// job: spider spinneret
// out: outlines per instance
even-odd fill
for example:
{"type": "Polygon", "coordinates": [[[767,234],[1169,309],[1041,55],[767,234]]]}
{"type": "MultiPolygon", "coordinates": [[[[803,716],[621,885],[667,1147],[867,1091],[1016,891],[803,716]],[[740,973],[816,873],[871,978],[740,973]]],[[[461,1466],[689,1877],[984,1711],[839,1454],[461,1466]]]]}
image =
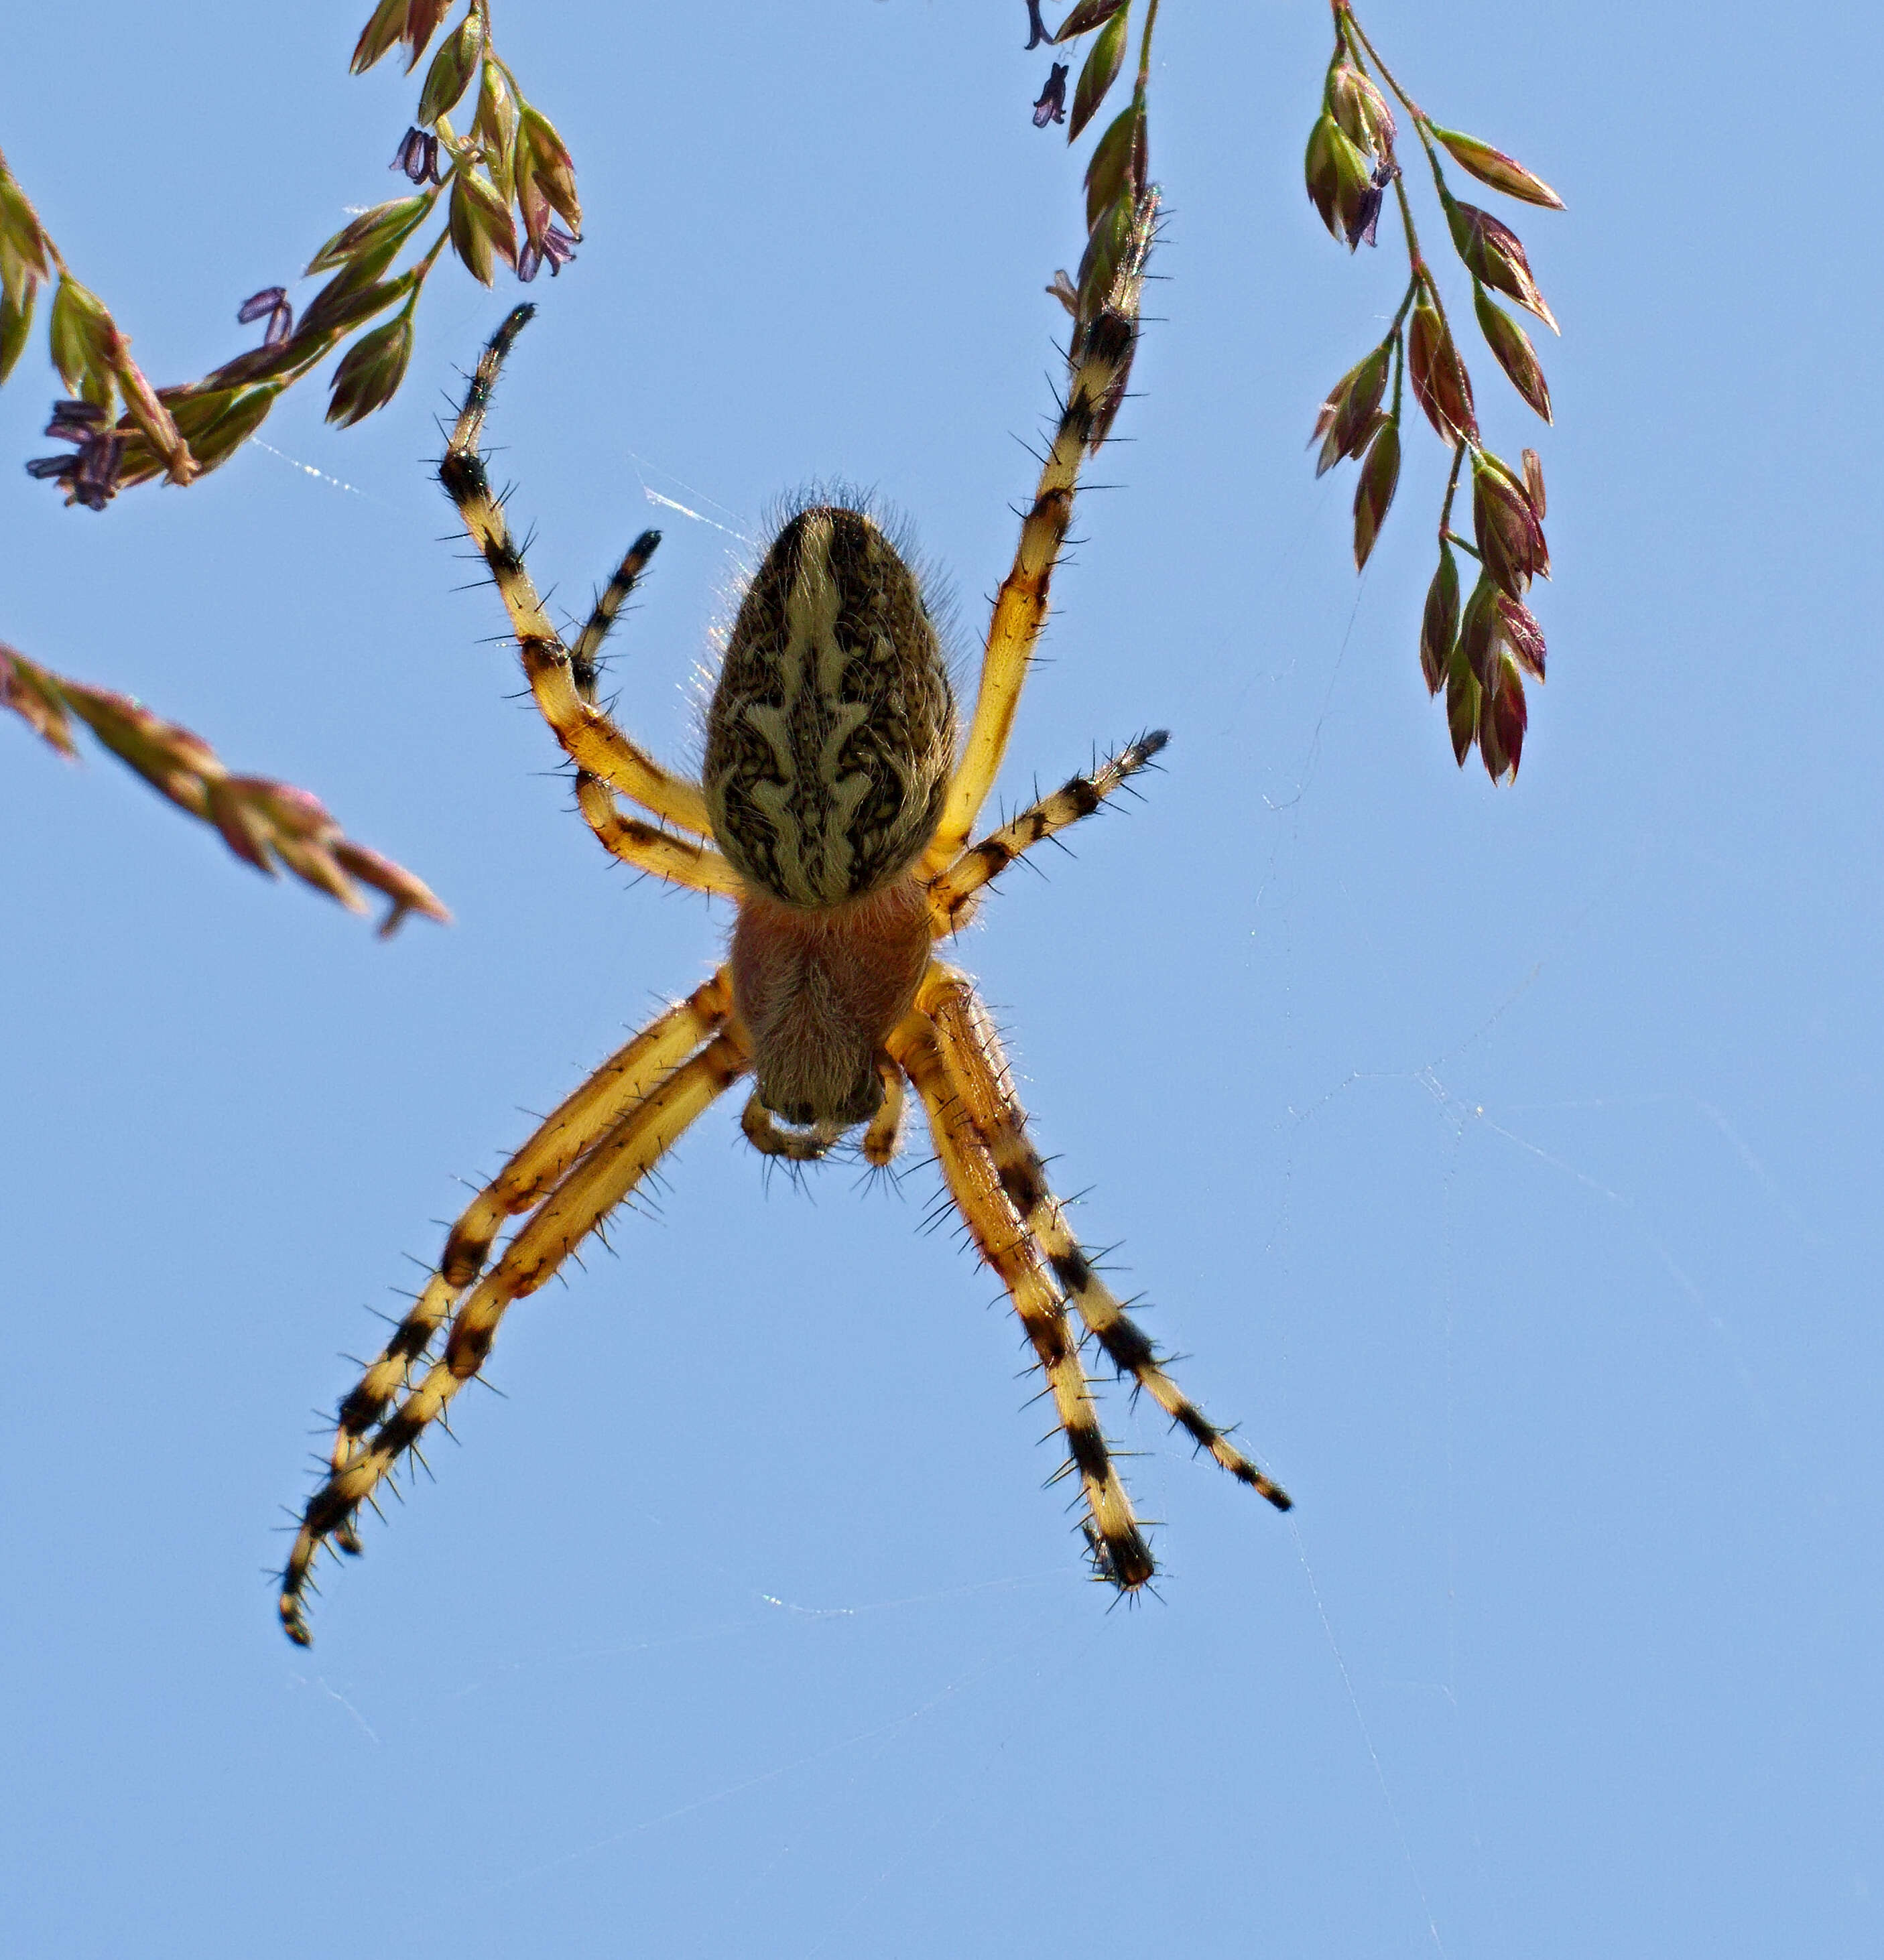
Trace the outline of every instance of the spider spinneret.
{"type": "Polygon", "coordinates": [[[702,781],[666,769],[596,703],[597,655],[660,540],[652,531],[636,539],[572,644],[551,625],[489,482],[478,444],[497,374],[533,308],[516,308],[484,350],[439,473],[506,606],[534,701],[574,767],[577,807],[603,845],[629,865],[736,904],[728,958],[703,985],[651,1023],[565,1099],[463,1212],[422,1293],[341,1405],[325,1478],[305,1505],[282,1577],[278,1609],[290,1637],[309,1642],[304,1600],[322,1544],[358,1553],[357,1515],[483,1364],[504,1312],[546,1283],[721,1093],[753,1076],[741,1128],[758,1150],[798,1162],[817,1159],[859,1123],[866,1161],[886,1165],[897,1151],[906,1085],[921,1102],[947,1194],[1015,1305],[1080,1481],[1094,1575],[1130,1593],[1153,1577],[1154,1560],[1101,1431],[1073,1319],[1112,1365],[1235,1477],[1283,1510],[1290,1500],[1177,1388],[1149,1338],[1093,1268],[1046,1178],[998,1039],[969,980],[933,950],[968,921],[985,887],[1023,853],[1096,810],[1164,746],[1158,730],[969,844],[1005,750],[1085,458],[1103,443],[1125,393],[1158,201],[1147,190],[1112,269],[1081,296],[1069,347],[1067,393],[1010,568],[994,602],[973,715],[964,740],[934,623],[915,574],[866,514],[823,503],[795,511],[771,543],[740,603],[710,708],[702,781]],[[492,1261],[504,1225],[524,1220],[492,1261]]]}

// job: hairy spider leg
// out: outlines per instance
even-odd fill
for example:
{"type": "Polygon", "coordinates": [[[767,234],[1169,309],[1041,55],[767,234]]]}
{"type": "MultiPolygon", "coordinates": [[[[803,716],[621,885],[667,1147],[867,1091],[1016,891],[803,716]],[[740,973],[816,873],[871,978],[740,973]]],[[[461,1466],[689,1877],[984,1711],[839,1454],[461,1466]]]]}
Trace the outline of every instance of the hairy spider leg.
{"type": "Polygon", "coordinates": [[[712,835],[700,785],[666,768],[617,727],[605,711],[583,698],[569,654],[547,616],[490,485],[478,446],[495,383],[511,345],[535,310],[525,304],[514,310],[493,336],[479,359],[439,470],[440,479],[489,568],[518,642],[524,670],[539,711],[578,769],[596,776],[667,822],[706,838],[712,835]]]}
{"type": "Polygon", "coordinates": [[[937,964],[926,979],[917,1007],[931,1022],[951,1089],[989,1151],[1004,1192],[1044,1252],[1055,1277],[1121,1376],[1128,1376],[1220,1466],[1281,1510],[1292,1507],[1287,1493],[1250,1462],[1180,1389],[1161,1364],[1154,1344],[1096,1274],[1071,1230],[1026,1129],[1026,1115],[1013,1084],[1011,1070],[997,1033],[966,977],[937,964]]]}
{"type": "Polygon", "coordinates": [[[1154,730],[1126,747],[1090,776],[1074,776],[1057,791],[1036,802],[960,855],[927,889],[938,938],[956,931],[968,922],[976,896],[1025,851],[1095,812],[1135,774],[1147,766],[1169,741],[1168,731],[1154,730]]]}
{"type": "MultiPolygon", "coordinates": [[[[409,1388],[414,1366],[424,1360],[460,1296],[480,1275],[504,1220],[536,1208],[571,1169],[726,1023],[731,1010],[730,978],[724,967],[694,993],[663,1013],[595,1071],[545,1120],[452,1227],[437,1270],[375,1360],[339,1405],[329,1470],[336,1476],[372,1446],[368,1433],[383,1421],[393,1399],[409,1388]]],[[[329,1532],[342,1549],[356,1554],[360,1549],[351,1510],[329,1532]]]]}
{"type": "Polygon", "coordinates": [[[651,528],[643,531],[629,547],[604,591],[597,600],[590,617],[570,651],[571,671],[580,696],[586,702],[595,702],[600,650],[620,611],[639,583],[641,574],[661,542],[662,533],[651,528]]]}
{"type": "Polygon", "coordinates": [[[923,1101],[944,1179],[984,1259],[999,1277],[1011,1299],[1049,1385],[1072,1464],[1080,1475],[1090,1522],[1089,1542],[1095,1542],[1100,1570],[1125,1591],[1134,1589],[1152,1577],[1155,1566],[1122,1484],[1112,1465],[1061,1299],[1040,1252],[1004,1192],[988,1146],[951,1084],[934,1029],[919,1008],[893,1032],[889,1046],[923,1101]]]}
{"type": "Polygon", "coordinates": [[[743,883],[729,861],[713,846],[623,814],[608,786],[592,774],[578,770],[575,788],[577,807],[596,837],[616,858],[633,867],[692,889],[737,899],[744,892],[743,883]]]}
{"type": "Polygon", "coordinates": [[[450,1322],[443,1354],[348,1463],[334,1471],[309,1501],[284,1572],[279,1608],[285,1631],[301,1645],[310,1643],[301,1600],[320,1544],[355,1513],[484,1364],[502,1316],[511,1304],[542,1287],[712,1102],[749,1068],[751,1058],[742,1031],[728,1026],[670,1074],[576,1162],[507,1246],[495,1268],[470,1292],[450,1322]]]}
{"type": "Polygon", "coordinates": [[[1110,286],[1090,322],[1076,326],[1070,348],[1066,397],[1019,539],[1014,563],[998,593],[990,622],[973,721],[926,861],[931,870],[947,865],[960,853],[998,774],[1009,740],[1026,676],[1048,612],[1049,584],[1069,528],[1081,463],[1104,441],[1124,389],[1135,347],[1144,269],[1157,224],[1157,196],[1150,190],[1138,207],[1110,286]]]}
{"type": "Polygon", "coordinates": [[[571,1166],[657,1084],[723,1026],[732,1010],[730,974],[724,966],[685,1000],[668,1009],[597,1068],[543,1122],[452,1226],[435,1272],[374,1362],[340,1405],[330,1463],[338,1469],[356,1452],[366,1432],[382,1420],[393,1398],[406,1386],[411,1367],[423,1357],[459,1296],[480,1274],[503,1220],[533,1208],[571,1166]]]}
{"type": "Polygon", "coordinates": [[[867,1128],[861,1151],[867,1165],[879,1169],[889,1166],[900,1149],[905,1102],[903,1074],[899,1067],[886,1054],[879,1057],[877,1072],[883,1090],[883,1099],[867,1128]]]}
{"type": "MultiPolygon", "coordinates": [[[[578,770],[575,786],[577,807],[595,835],[614,856],[635,867],[691,889],[737,898],[743,887],[735,870],[715,848],[623,814],[608,785],[591,773],[578,770]]],[[[639,535],[625,555],[569,653],[571,673],[578,694],[586,704],[596,703],[599,655],[607,635],[661,540],[660,532],[650,529],[639,535]]]]}

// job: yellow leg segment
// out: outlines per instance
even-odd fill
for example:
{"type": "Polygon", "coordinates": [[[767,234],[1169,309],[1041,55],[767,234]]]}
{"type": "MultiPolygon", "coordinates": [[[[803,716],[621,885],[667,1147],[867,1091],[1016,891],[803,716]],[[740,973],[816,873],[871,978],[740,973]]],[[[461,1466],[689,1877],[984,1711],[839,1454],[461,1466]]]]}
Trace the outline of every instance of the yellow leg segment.
{"type": "Polygon", "coordinates": [[[712,846],[623,815],[608,786],[591,774],[578,773],[576,786],[578,807],[595,835],[615,857],[632,867],[689,889],[737,898],[743,889],[738,875],[724,857],[712,846]]]}
{"type": "MultiPolygon", "coordinates": [[[[440,479],[489,566],[518,641],[524,668],[539,711],[575,764],[669,822],[702,836],[711,835],[703,794],[698,784],[664,768],[618,728],[603,711],[583,698],[569,654],[548,617],[489,484],[478,446],[492,389],[511,344],[534,310],[525,305],[514,310],[488,345],[479,361],[440,469],[440,479]]],[[[584,680],[592,682],[593,659],[587,656],[584,680]]],[[[586,646],[591,635],[586,632],[578,644],[586,646]]]]}
{"type": "Polygon", "coordinates": [[[1087,1533],[1103,1574],[1127,1591],[1145,1583],[1155,1571],[1150,1554],[1109,1456],[1061,1299],[1045,1262],[1003,1190],[991,1156],[950,1083],[934,1035],[918,1009],[890,1036],[889,1052],[909,1075],[925,1108],[944,1179],[985,1260],[998,1274],[1010,1297],[1048,1382],[1071,1461],[1081,1478],[1090,1521],[1087,1533]]]}
{"type": "Polygon", "coordinates": [[[918,1010],[929,1016],[951,1090],[987,1146],[1003,1192],[1041,1248],[1057,1281],[1122,1376],[1127,1375],[1226,1470],[1280,1510],[1292,1507],[1287,1493],[1249,1461],[1180,1389],[1161,1365],[1154,1344],[1093,1271],[1047,1182],[1045,1169],[1026,1133],[1025,1113],[1012,1087],[1011,1072],[995,1030],[966,977],[940,966],[933,968],[918,1000],[918,1010]]]}
{"type": "Polygon", "coordinates": [[[661,540],[660,532],[650,529],[639,535],[621,561],[606,587],[597,600],[590,618],[570,651],[571,671],[581,698],[592,702],[595,699],[598,661],[603,644],[621,609],[640,581],[641,575],[661,540]]]}
{"type": "Polygon", "coordinates": [[[1154,730],[1130,745],[1090,776],[1077,776],[965,851],[927,887],[937,937],[960,929],[969,921],[976,894],[1025,851],[1096,811],[1134,775],[1148,765],[1169,741],[1167,731],[1154,730]]]}
{"type": "Polygon", "coordinates": [[[635,1187],[686,1129],[750,1064],[743,1035],[730,1028],[721,1032],[644,1099],[571,1168],[511,1242],[496,1265],[470,1293],[451,1322],[443,1356],[345,1465],[334,1471],[308,1503],[283,1575],[279,1607],[285,1631],[300,1644],[310,1643],[301,1600],[320,1543],[348,1521],[484,1363],[501,1318],[511,1303],[539,1289],[635,1187]]]}
{"type": "MultiPolygon", "coordinates": [[[[437,1270],[375,1360],[340,1405],[329,1463],[337,1471],[359,1452],[365,1433],[383,1420],[393,1399],[408,1386],[412,1367],[424,1358],[463,1291],[480,1273],[504,1220],[532,1208],[580,1157],[724,1025],[731,1011],[731,980],[724,968],[688,998],[664,1013],[608,1060],[555,1110],[452,1227],[437,1270]]],[[[344,1548],[356,1549],[347,1536],[339,1537],[344,1548]]]]}
{"type": "Polygon", "coordinates": [[[876,1169],[888,1166],[900,1148],[905,1102],[903,1075],[900,1068],[886,1055],[879,1055],[878,1074],[883,1089],[883,1100],[867,1128],[861,1151],[867,1163],[876,1169]]]}
{"type": "Polygon", "coordinates": [[[988,631],[974,718],[926,863],[931,871],[945,867],[960,853],[998,774],[1007,744],[1029,666],[1047,615],[1050,581],[1069,527],[1081,463],[1105,440],[1135,349],[1141,282],[1157,215],[1155,191],[1142,200],[1109,288],[1092,319],[1076,326],[1070,352],[1067,396],[1022,527],[1014,564],[998,592],[988,631]]]}

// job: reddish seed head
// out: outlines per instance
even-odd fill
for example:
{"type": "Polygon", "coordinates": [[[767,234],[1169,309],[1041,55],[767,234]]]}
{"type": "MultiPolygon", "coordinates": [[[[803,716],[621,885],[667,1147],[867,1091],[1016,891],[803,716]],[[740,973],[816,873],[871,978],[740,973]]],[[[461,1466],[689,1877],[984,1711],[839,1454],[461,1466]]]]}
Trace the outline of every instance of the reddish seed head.
{"type": "Polygon", "coordinates": [[[1507,594],[1501,593],[1497,602],[1503,636],[1508,648],[1522,667],[1541,681],[1545,678],[1546,651],[1545,638],[1538,621],[1527,606],[1507,594]]]}
{"type": "Polygon", "coordinates": [[[1307,193],[1330,233],[1354,247],[1358,244],[1378,211],[1380,191],[1371,159],[1348,137],[1332,115],[1324,111],[1313,126],[1303,162],[1307,193]]]}
{"type": "Polygon", "coordinates": [[[1529,338],[1512,318],[1491,300],[1482,285],[1475,287],[1475,310],[1481,330],[1489,346],[1511,383],[1532,409],[1548,423],[1553,419],[1548,386],[1529,338]]]}
{"type": "Polygon", "coordinates": [[[1357,571],[1365,567],[1395,493],[1400,467],[1400,444],[1398,426],[1391,420],[1383,417],[1363,464],[1357,487],[1354,509],[1354,549],[1357,571]]]}
{"type": "Polygon", "coordinates": [[[1477,138],[1434,126],[1431,132],[1467,170],[1481,181],[1514,197],[1548,208],[1564,209],[1563,201],[1548,184],[1509,156],[1477,138]]]}
{"type": "Polygon", "coordinates": [[[1558,331],[1555,319],[1541,296],[1532,274],[1523,245],[1516,234],[1492,215],[1475,206],[1446,198],[1445,207],[1455,247],[1469,270],[1486,285],[1510,296],[1558,331]]]}
{"type": "Polygon", "coordinates": [[[1390,107],[1373,82],[1349,62],[1338,62],[1329,74],[1325,95],[1325,106],[1342,132],[1356,146],[1384,162],[1391,161],[1398,128],[1390,107]]]}
{"type": "Polygon", "coordinates": [[[1321,407],[1310,441],[1322,441],[1316,472],[1319,477],[1345,457],[1360,455],[1370,438],[1376,415],[1388,380],[1390,358],[1389,348],[1385,344],[1373,351],[1338,380],[1321,407]]]}
{"type": "Polygon", "coordinates": [[[1533,576],[1548,576],[1550,561],[1543,530],[1525,487],[1501,460],[1488,451],[1479,450],[1472,457],[1474,530],[1488,576],[1514,599],[1522,600],[1533,576]]]}
{"type": "Polygon", "coordinates": [[[1423,287],[1412,311],[1407,342],[1407,373],[1415,396],[1442,440],[1452,445],[1461,440],[1476,441],[1478,429],[1470,382],[1443,316],[1423,287]]]}
{"type": "Polygon", "coordinates": [[[1450,545],[1441,542],[1439,565],[1429,588],[1424,609],[1419,649],[1421,670],[1431,694],[1436,694],[1444,683],[1457,635],[1459,620],[1459,585],[1456,558],[1450,545]]]}

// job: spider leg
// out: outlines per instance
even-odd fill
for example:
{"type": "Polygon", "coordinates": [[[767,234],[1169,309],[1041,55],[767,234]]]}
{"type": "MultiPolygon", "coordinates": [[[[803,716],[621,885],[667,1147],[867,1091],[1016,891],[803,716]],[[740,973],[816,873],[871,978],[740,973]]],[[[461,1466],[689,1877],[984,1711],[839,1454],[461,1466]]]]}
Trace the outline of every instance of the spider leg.
{"type": "Polygon", "coordinates": [[[938,937],[966,925],[976,894],[1025,851],[1098,810],[1131,776],[1148,765],[1169,741],[1167,731],[1154,730],[1128,746],[1089,776],[1074,776],[1058,790],[1039,800],[965,851],[927,887],[938,937]]]}
{"type": "MultiPolygon", "coordinates": [[[[636,868],[692,889],[737,897],[741,888],[737,873],[716,848],[622,814],[609,786],[595,775],[579,770],[575,783],[578,807],[599,841],[616,858],[636,868]]],[[[570,670],[578,694],[584,703],[595,705],[600,650],[661,540],[660,531],[644,530],[629,549],[569,653],[570,670]]]]}
{"type": "Polygon", "coordinates": [[[424,1358],[463,1290],[479,1277],[504,1219],[533,1208],[578,1159],[727,1021],[732,1004],[730,978],[724,967],[686,1000],[667,1010],[603,1064],[555,1109],[476,1198],[451,1229],[437,1268],[377,1358],[341,1403],[330,1461],[337,1471],[359,1452],[366,1433],[383,1419],[393,1399],[408,1386],[412,1366],[424,1358]]]}
{"type": "Polygon", "coordinates": [[[939,965],[933,969],[918,999],[918,1011],[928,1016],[951,1090],[988,1148],[1004,1193],[1044,1253],[1055,1278],[1122,1377],[1127,1374],[1225,1469],[1280,1510],[1292,1507],[1287,1493],[1252,1463],[1180,1389],[1161,1365],[1154,1344],[1093,1271],[1047,1182],[1044,1167],[1026,1133],[1025,1113],[1013,1088],[1010,1067],[980,1001],[965,976],[939,965]]]}
{"type": "Polygon", "coordinates": [[[597,838],[616,858],[637,869],[695,890],[737,898],[743,890],[742,882],[730,862],[711,845],[622,814],[609,786],[592,774],[579,770],[575,781],[578,807],[597,838]]]}
{"type": "Polygon", "coordinates": [[[842,1134],[842,1126],[833,1123],[818,1123],[799,1131],[780,1128],[772,1112],[765,1106],[756,1090],[747,1101],[741,1115],[741,1129],[749,1143],[764,1155],[784,1158],[798,1163],[823,1159],[842,1134]]]}
{"type": "MultiPolygon", "coordinates": [[[[597,776],[663,819],[702,836],[711,835],[703,795],[698,784],[667,770],[614,725],[606,713],[584,698],[571,657],[546,613],[490,485],[478,446],[492,392],[509,348],[534,309],[524,305],[514,310],[488,344],[479,360],[439,470],[440,479],[489,566],[518,641],[524,669],[539,711],[578,768],[597,776]]],[[[592,682],[592,654],[587,670],[592,682]]]]}
{"type": "Polygon", "coordinates": [[[879,1169],[889,1166],[899,1150],[905,1107],[904,1079],[901,1069],[885,1054],[878,1058],[878,1074],[883,1089],[883,1099],[867,1127],[861,1150],[867,1163],[879,1169]]]}
{"type": "Polygon", "coordinates": [[[926,862],[932,870],[946,866],[960,852],[996,777],[1008,741],[1026,673],[1048,612],[1049,584],[1070,524],[1080,466],[1103,444],[1119,403],[1135,347],[1143,275],[1156,225],[1157,201],[1154,189],[1141,198],[1119,248],[1116,269],[1089,320],[1076,324],[1069,350],[1067,395],[1020,536],[1014,563],[997,594],[988,630],[974,718],[926,862]]]}
{"type": "Polygon", "coordinates": [[[912,1080],[924,1105],[946,1184],[983,1258],[999,1276],[1011,1298],[1049,1384],[1072,1463],[1080,1472],[1089,1515],[1087,1535],[1100,1574],[1130,1592],[1154,1576],[1154,1563],[1109,1453],[1059,1293],[1042,1255],[1004,1190],[991,1153],[952,1084],[934,1029],[919,1007],[890,1036],[889,1049],[912,1080]]]}
{"type": "Polygon", "coordinates": [[[661,541],[662,533],[650,528],[640,534],[629,548],[594,608],[590,618],[570,651],[571,670],[579,695],[587,702],[594,702],[600,651],[620,610],[638,585],[641,574],[661,541]]]}
{"type": "Polygon", "coordinates": [[[750,1065],[744,1034],[735,1025],[723,1029],[636,1105],[572,1166],[509,1242],[495,1266],[478,1284],[452,1318],[442,1356],[345,1464],[334,1470],[309,1500],[283,1573],[279,1608],[285,1631],[300,1645],[310,1643],[301,1602],[313,1559],[323,1540],[345,1526],[484,1364],[503,1314],[513,1303],[539,1289],[635,1187],[692,1122],[750,1065]]]}

